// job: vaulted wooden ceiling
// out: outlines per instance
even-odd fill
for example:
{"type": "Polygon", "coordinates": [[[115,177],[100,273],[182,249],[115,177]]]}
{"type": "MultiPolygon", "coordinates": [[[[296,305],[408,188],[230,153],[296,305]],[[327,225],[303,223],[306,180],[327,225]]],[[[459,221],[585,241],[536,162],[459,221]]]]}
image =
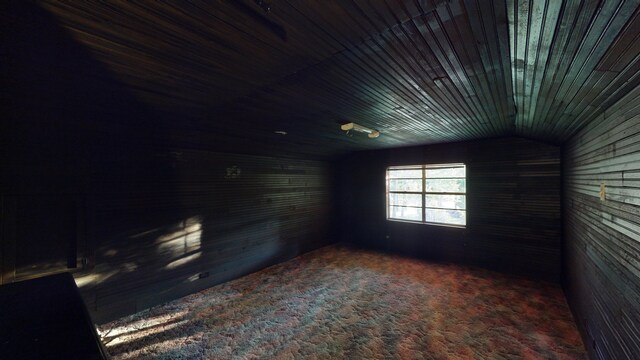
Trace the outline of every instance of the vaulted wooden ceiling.
{"type": "Polygon", "coordinates": [[[210,142],[222,133],[247,138],[257,142],[278,143],[290,151],[326,157],[355,150],[443,142],[495,136],[518,135],[559,144],[603,112],[606,107],[640,83],[640,13],[638,0],[571,1],[548,0],[514,1],[484,0],[344,0],[336,1],[251,0],[221,1],[135,2],[43,1],[42,6],[122,82],[138,100],[168,115],[161,125],[196,146],[210,142]],[[382,131],[378,139],[343,134],[338,125],[351,121],[382,131]],[[274,134],[277,129],[289,133],[285,136],[274,134]]]}

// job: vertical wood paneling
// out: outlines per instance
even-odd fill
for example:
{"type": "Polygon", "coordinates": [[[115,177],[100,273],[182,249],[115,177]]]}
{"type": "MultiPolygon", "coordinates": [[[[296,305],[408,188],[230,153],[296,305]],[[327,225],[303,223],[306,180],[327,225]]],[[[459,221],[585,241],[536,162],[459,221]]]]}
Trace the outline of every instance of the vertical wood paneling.
{"type": "Polygon", "coordinates": [[[341,219],[343,239],[374,248],[405,253],[414,256],[472,264],[559,282],[560,278],[560,236],[561,232],[560,213],[560,151],[558,147],[519,138],[505,138],[478,141],[355,153],[340,161],[341,219]],[[465,162],[467,166],[467,227],[463,229],[389,221],[385,219],[385,170],[387,166],[465,162]]]}
{"type": "Polygon", "coordinates": [[[637,87],[618,102],[606,109],[604,113],[574,136],[564,147],[564,166],[565,270],[565,284],[570,304],[583,335],[587,349],[592,359],[635,359],[640,352],[640,109],[640,87],[637,87]],[[606,186],[606,200],[600,200],[601,184],[606,186]]]}

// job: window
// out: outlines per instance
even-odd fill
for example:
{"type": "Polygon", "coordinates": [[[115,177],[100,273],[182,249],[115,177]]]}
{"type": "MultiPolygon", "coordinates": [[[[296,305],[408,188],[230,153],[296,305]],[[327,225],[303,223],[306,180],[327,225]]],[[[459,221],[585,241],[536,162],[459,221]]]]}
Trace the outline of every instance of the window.
{"type": "Polygon", "coordinates": [[[464,164],[440,164],[432,165],[396,166],[387,168],[386,181],[387,213],[387,219],[441,225],[448,225],[464,227],[466,223],[466,168],[464,164]]]}

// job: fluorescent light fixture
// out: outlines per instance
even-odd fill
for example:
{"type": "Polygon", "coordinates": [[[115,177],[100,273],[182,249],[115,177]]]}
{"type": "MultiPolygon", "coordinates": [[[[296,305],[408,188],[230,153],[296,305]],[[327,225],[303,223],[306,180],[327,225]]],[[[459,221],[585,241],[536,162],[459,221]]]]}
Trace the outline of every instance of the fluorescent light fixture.
{"type": "Polygon", "coordinates": [[[375,138],[379,137],[380,133],[378,130],[371,129],[361,125],[352,122],[345,124],[341,125],[341,129],[348,132],[351,131],[359,132],[368,134],[369,139],[370,138],[375,138]]]}

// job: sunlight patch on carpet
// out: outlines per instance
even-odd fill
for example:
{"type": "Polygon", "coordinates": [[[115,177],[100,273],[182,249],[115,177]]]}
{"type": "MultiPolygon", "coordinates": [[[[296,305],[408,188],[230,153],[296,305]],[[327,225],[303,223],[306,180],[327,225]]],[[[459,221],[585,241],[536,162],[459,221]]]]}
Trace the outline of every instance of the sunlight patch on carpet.
{"type": "Polygon", "coordinates": [[[585,359],[586,355],[561,289],[553,284],[458,265],[426,263],[418,260],[337,246],[330,246],[235,280],[100,326],[98,330],[114,359],[205,359],[250,358],[279,359],[310,358],[396,358],[419,359],[454,358],[458,359],[497,358],[585,359]]]}

